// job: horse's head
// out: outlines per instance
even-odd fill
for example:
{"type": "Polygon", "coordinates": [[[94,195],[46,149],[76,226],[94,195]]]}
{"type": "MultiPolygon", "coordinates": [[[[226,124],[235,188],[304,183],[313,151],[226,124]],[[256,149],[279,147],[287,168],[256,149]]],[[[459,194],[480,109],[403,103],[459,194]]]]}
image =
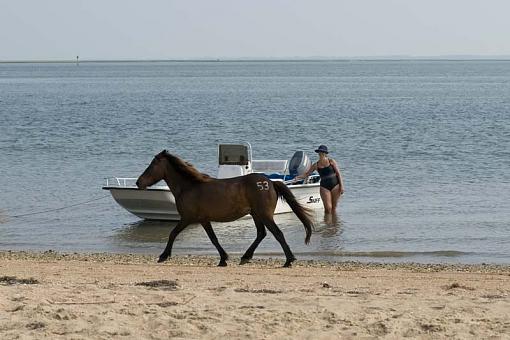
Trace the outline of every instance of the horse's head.
{"type": "Polygon", "coordinates": [[[165,159],[164,155],[168,152],[165,150],[156,155],[152,161],[146,169],[138,179],[137,178],[136,184],[139,189],[145,189],[148,187],[153,185],[163,179],[166,171],[165,164],[165,159]]]}

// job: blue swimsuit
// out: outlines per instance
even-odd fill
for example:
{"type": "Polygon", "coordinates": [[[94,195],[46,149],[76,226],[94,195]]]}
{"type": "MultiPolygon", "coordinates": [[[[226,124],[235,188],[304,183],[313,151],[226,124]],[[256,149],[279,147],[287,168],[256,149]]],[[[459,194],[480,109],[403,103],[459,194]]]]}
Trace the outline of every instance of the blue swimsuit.
{"type": "Polygon", "coordinates": [[[319,168],[317,164],[317,169],[319,173],[321,179],[320,183],[320,186],[330,191],[337,185],[339,184],[339,180],[338,179],[335,171],[333,167],[330,162],[330,165],[326,167],[320,168],[319,168]]]}

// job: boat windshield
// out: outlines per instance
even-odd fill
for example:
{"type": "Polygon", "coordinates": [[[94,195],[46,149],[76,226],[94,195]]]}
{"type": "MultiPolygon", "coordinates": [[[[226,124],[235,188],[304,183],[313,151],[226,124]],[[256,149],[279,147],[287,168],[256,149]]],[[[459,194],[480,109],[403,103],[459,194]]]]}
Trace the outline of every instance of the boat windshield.
{"type": "Polygon", "coordinates": [[[249,149],[247,145],[231,144],[221,144],[219,147],[219,165],[248,165],[250,161],[249,149]]]}

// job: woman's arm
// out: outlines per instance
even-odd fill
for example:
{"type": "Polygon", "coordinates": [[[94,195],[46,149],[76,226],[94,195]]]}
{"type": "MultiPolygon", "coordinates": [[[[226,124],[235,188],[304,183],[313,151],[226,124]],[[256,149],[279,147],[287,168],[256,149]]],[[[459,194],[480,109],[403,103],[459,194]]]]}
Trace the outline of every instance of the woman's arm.
{"type": "Polygon", "coordinates": [[[294,180],[299,180],[307,178],[311,173],[317,169],[317,163],[313,163],[312,165],[305,174],[298,176],[295,177],[294,180]]]}
{"type": "Polygon", "coordinates": [[[343,194],[344,192],[344,188],[343,179],[339,168],[335,160],[331,159],[331,164],[332,164],[337,176],[338,180],[339,180],[340,188],[340,193],[343,194]]]}

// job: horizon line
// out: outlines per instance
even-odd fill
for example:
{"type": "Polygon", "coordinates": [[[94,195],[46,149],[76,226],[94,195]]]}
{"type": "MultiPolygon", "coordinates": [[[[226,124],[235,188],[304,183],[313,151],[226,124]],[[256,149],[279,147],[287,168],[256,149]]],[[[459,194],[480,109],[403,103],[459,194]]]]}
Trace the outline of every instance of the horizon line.
{"type": "Polygon", "coordinates": [[[436,60],[443,61],[458,61],[481,60],[504,61],[510,60],[510,55],[493,55],[489,56],[479,55],[451,55],[423,56],[389,55],[387,56],[364,56],[342,57],[323,57],[321,56],[307,57],[212,57],[180,58],[137,58],[115,59],[103,59],[99,58],[83,59],[26,59],[0,60],[0,63],[98,63],[102,62],[106,63],[111,62],[231,62],[240,61],[249,62],[272,61],[376,61],[380,60],[385,61],[426,60],[432,61],[436,60]]]}

